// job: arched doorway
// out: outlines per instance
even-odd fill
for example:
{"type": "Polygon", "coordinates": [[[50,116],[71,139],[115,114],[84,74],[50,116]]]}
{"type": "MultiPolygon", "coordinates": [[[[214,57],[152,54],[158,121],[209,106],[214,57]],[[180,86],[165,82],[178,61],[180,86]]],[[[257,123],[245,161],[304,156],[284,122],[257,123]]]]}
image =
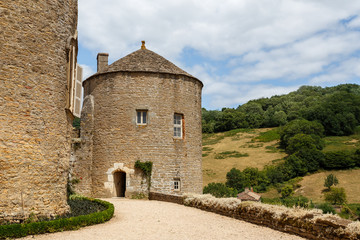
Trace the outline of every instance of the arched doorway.
{"type": "Polygon", "coordinates": [[[116,191],[116,196],[119,197],[125,197],[126,185],[126,173],[124,172],[119,171],[114,173],[114,183],[116,191]]]}

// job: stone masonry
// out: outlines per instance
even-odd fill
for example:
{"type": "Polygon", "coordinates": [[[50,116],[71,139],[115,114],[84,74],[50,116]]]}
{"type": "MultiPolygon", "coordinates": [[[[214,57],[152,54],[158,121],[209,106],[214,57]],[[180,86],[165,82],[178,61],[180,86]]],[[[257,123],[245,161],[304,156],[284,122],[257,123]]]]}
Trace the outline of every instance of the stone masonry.
{"type": "Polygon", "coordinates": [[[126,176],[124,180],[126,187],[125,196],[129,196],[140,192],[147,193],[147,183],[141,171],[133,166],[138,159],[142,162],[149,161],[153,162],[153,166],[151,182],[151,191],[176,195],[186,192],[202,193],[201,142],[201,92],[203,85],[199,80],[177,67],[166,59],[143,47],[108,66],[108,54],[98,54],[98,72],[83,82],[84,90],[84,101],[82,113],[81,138],[81,148],[76,151],[76,160],[73,171],[74,177],[80,179],[80,183],[76,185],[76,191],[88,196],[99,197],[111,197],[118,196],[115,175],[118,171],[126,176]],[[174,137],[174,114],[182,115],[182,137],[174,137]],[[147,115],[147,123],[141,125],[137,124],[137,111],[144,111],[147,115]]]}
{"type": "Polygon", "coordinates": [[[69,162],[72,115],[65,110],[67,86],[67,64],[68,60],[67,49],[68,39],[75,34],[77,25],[77,0],[52,0],[46,1],[28,0],[0,1],[0,47],[1,51],[0,76],[0,220],[4,218],[19,218],[26,217],[31,213],[43,215],[54,215],[66,213],[69,208],[66,201],[66,187],[69,162]]]}

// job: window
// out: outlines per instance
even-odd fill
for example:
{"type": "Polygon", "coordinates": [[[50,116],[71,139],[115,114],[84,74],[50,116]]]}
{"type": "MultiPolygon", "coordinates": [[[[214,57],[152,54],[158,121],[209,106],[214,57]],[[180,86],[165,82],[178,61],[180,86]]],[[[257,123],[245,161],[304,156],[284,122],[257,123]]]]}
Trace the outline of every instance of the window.
{"type": "Polygon", "coordinates": [[[136,121],[137,125],[146,125],[148,121],[147,116],[147,110],[137,110],[136,121]]]}
{"type": "Polygon", "coordinates": [[[180,191],[180,179],[174,179],[174,191],[180,191]]]}
{"type": "Polygon", "coordinates": [[[80,117],[81,113],[81,107],[82,85],[82,69],[77,63],[77,53],[78,49],[77,30],[74,35],[68,38],[66,47],[68,56],[67,57],[67,83],[66,88],[67,92],[66,97],[66,107],[75,117],[80,117]]]}
{"type": "Polygon", "coordinates": [[[178,138],[182,138],[183,136],[183,123],[182,125],[183,119],[183,115],[179,114],[174,114],[174,137],[178,138]]]}

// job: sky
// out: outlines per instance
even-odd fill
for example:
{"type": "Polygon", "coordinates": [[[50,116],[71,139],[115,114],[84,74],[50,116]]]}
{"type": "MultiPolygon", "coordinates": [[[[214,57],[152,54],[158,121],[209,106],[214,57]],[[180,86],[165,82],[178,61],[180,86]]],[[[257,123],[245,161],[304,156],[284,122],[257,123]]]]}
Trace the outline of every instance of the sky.
{"type": "Polygon", "coordinates": [[[88,0],[79,0],[78,31],[79,48],[78,63],[84,68],[84,78],[96,73],[96,57],[99,52],[109,53],[109,64],[139,49],[142,40],[146,40],[146,47],[164,57],[187,72],[201,80],[204,84],[202,95],[202,106],[209,110],[221,109],[225,107],[236,107],[250,100],[284,94],[297,90],[300,86],[307,85],[327,87],[347,83],[360,84],[360,0],[203,0],[88,0]]]}

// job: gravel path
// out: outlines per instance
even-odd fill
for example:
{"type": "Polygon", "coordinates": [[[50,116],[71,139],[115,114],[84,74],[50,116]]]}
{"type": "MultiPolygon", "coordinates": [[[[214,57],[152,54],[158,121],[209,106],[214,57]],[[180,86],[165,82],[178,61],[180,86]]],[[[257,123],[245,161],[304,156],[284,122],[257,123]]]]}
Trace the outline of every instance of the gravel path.
{"type": "Polygon", "coordinates": [[[96,240],[100,239],[109,240],[118,240],[122,239],[131,240],[139,240],[154,239],[158,240],[189,239],[204,239],[208,240],[217,239],[235,240],[254,239],[258,240],[263,239],[269,240],[278,239],[304,239],[296,236],[287,234],[270,229],[227,217],[193,208],[171,203],[155,201],[141,200],[117,199],[104,199],[115,205],[115,213],[113,218],[108,222],[103,224],[81,228],[80,230],[63,232],[33,236],[29,236],[22,239],[34,239],[43,240],[47,239],[68,240],[96,240]]]}

